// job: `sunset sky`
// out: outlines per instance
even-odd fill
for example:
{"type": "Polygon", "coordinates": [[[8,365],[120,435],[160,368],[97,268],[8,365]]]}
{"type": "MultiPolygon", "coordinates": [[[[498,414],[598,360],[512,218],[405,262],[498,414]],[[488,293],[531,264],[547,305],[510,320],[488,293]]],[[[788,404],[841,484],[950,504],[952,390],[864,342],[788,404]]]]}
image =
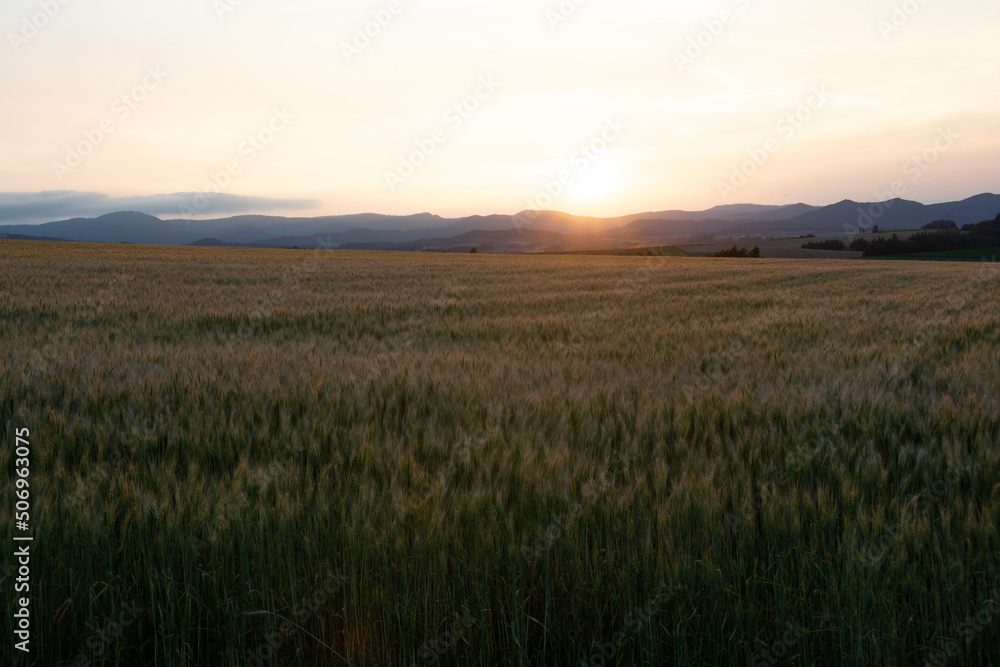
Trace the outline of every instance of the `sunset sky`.
{"type": "Polygon", "coordinates": [[[369,2],[230,0],[117,1],[113,0],[7,0],[0,9],[4,54],[0,61],[0,222],[44,221],[52,190],[86,193],[113,211],[124,201],[163,217],[262,212],[301,215],[431,212],[448,216],[515,212],[531,207],[602,216],[675,208],[698,209],[735,202],[830,204],[843,198],[872,201],[895,180],[905,181],[907,198],[929,203],[1000,190],[1000,4],[994,0],[842,0],[836,3],[798,0],[657,1],[651,0],[388,0],[369,2]]]}

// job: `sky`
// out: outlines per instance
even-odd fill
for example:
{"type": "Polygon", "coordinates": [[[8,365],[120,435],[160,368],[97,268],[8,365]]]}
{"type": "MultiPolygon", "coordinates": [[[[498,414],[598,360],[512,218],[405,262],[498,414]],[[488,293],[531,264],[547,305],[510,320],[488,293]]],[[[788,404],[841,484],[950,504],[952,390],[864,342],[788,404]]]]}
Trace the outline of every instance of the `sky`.
{"type": "Polygon", "coordinates": [[[896,195],[930,204],[1000,190],[1000,4],[994,0],[722,0],[718,2],[653,0],[392,0],[366,2],[303,0],[6,0],[0,10],[0,91],[0,223],[32,222],[132,208],[163,217],[210,217],[244,212],[310,216],[371,212],[398,214],[429,212],[450,217],[547,209],[602,217],[665,209],[699,210],[738,202],[827,204],[842,200],[875,201],[896,195]]]}

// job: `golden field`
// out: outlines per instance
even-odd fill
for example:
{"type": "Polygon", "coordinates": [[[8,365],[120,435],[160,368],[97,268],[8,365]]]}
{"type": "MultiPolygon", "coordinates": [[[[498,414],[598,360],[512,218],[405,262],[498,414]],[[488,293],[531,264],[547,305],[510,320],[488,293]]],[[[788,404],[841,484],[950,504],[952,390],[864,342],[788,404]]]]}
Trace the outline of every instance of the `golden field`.
{"type": "MultiPolygon", "coordinates": [[[[34,649],[26,664],[301,665],[665,665],[1000,665],[1000,265],[975,263],[400,254],[357,252],[179,248],[0,241],[0,413],[4,426],[3,470],[12,471],[14,429],[31,429],[34,649]]],[[[0,529],[12,536],[14,492],[4,486],[0,529]]],[[[15,604],[10,567],[3,572],[5,609],[15,604]]]]}

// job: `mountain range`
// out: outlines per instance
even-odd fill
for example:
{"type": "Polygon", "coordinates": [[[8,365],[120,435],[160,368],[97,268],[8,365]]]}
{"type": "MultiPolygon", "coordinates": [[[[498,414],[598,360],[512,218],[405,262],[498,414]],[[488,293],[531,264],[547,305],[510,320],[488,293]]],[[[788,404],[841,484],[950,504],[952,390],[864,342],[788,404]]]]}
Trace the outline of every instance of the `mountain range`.
{"type": "Polygon", "coordinates": [[[0,226],[0,238],[141,244],[352,249],[466,251],[474,247],[481,252],[532,252],[597,249],[724,241],[814,234],[818,236],[851,233],[877,225],[880,231],[916,229],[931,221],[946,219],[961,225],[994,218],[1000,210],[1000,195],[982,194],[960,201],[927,205],[903,199],[862,203],[846,200],[824,207],[801,204],[778,206],[740,204],[719,206],[703,211],[664,210],[610,218],[583,217],[556,211],[525,211],[518,214],[445,218],[428,213],[396,217],[371,213],[307,218],[246,215],[209,220],[163,219],[135,211],[123,211],[92,218],[75,218],[45,223],[0,226]]]}

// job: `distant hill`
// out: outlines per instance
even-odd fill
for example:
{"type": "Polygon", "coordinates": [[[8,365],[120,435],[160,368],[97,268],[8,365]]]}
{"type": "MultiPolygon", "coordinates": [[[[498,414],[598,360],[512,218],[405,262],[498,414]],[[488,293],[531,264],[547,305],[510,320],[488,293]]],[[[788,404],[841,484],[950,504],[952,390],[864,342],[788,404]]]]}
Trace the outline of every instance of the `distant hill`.
{"type": "Polygon", "coordinates": [[[690,220],[701,221],[708,220],[731,221],[757,221],[766,222],[786,220],[820,208],[800,203],[786,206],[773,206],[750,204],[721,205],[701,212],[675,211],[647,214],[640,216],[646,219],[677,220],[690,220]]]}
{"type": "Polygon", "coordinates": [[[44,236],[37,236],[9,233],[0,233],[0,239],[17,240],[39,241],[62,242],[66,242],[66,239],[44,236]]]}
{"type": "Polygon", "coordinates": [[[738,225],[726,230],[732,232],[841,233],[853,228],[870,228],[876,224],[883,230],[919,228],[932,221],[942,219],[954,220],[960,225],[990,219],[1000,210],[1000,195],[982,194],[957,202],[928,205],[899,198],[879,203],[861,203],[848,200],[807,212],[783,221],[768,221],[738,225]]]}
{"type": "Polygon", "coordinates": [[[607,218],[578,216],[558,211],[526,211],[515,214],[444,218],[428,213],[394,216],[371,213],[310,218],[246,215],[209,220],[162,219],[136,211],[124,211],[93,218],[75,218],[35,225],[0,225],[0,237],[116,243],[269,247],[466,251],[475,246],[479,252],[549,252],[707,243],[743,238],[779,237],[810,234],[841,234],[877,224],[881,231],[918,228],[934,220],[949,219],[961,225],[994,218],[1000,210],[1000,195],[982,194],[961,201],[928,205],[901,199],[876,204],[845,200],[822,208],[801,203],[783,206],[740,204],[719,206],[703,211],[665,210],[607,218]]]}

